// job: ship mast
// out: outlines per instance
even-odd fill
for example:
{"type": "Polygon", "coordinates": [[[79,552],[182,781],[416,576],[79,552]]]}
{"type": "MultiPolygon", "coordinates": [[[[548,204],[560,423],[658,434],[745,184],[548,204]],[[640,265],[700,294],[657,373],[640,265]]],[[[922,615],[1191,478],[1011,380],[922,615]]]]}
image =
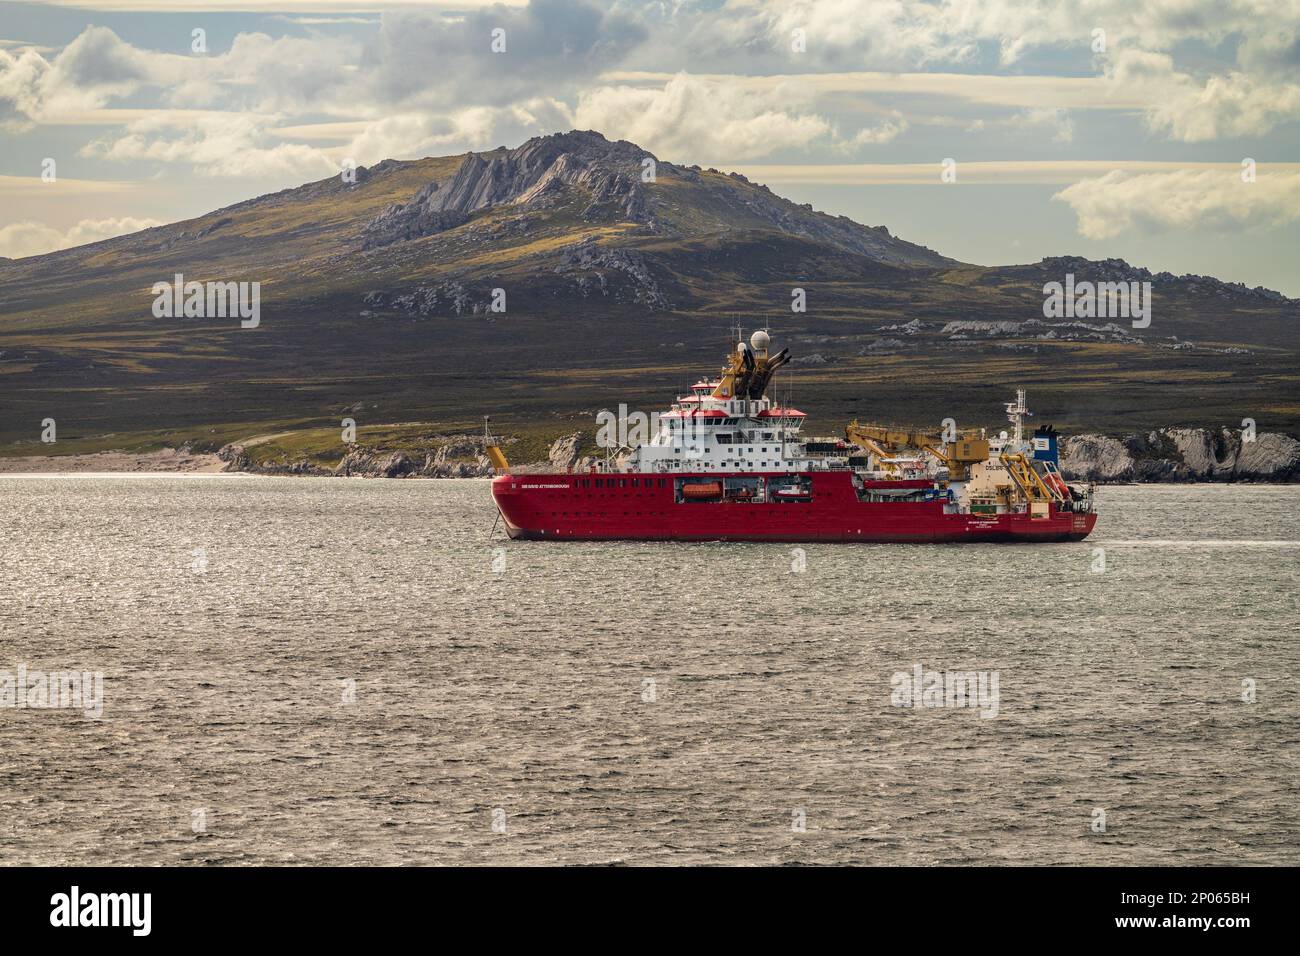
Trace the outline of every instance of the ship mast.
{"type": "Polygon", "coordinates": [[[1018,389],[1016,402],[1006,404],[1006,408],[1009,422],[1014,426],[1014,442],[1018,447],[1023,440],[1023,416],[1030,414],[1026,404],[1026,390],[1018,389]]]}

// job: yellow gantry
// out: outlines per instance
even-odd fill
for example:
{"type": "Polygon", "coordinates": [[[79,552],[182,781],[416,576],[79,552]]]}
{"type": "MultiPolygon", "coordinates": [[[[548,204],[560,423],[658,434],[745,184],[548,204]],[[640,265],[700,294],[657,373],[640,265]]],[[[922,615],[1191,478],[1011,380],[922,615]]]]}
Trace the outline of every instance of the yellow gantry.
{"type": "Polygon", "coordinates": [[[727,364],[724,368],[718,384],[712,393],[712,398],[723,399],[728,399],[735,396],[736,382],[737,378],[744,369],[743,357],[739,349],[731,353],[727,364]]]}
{"type": "Polygon", "coordinates": [[[1062,494],[1049,488],[1024,454],[1020,453],[1009,455],[1004,452],[1000,455],[1000,459],[1020,491],[1028,501],[1042,501],[1063,500],[1062,494]]]}
{"type": "Polygon", "coordinates": [[[497,440],[491,434],[489,426],[490,416],[484,416],[484,442],[485,452],[496,474],[509,474],[509,463],[497,440]]]}
{"type": "Polygon", "coordinates": [[[495,444],[490,444],[486,446],[486,453],[489,460],[497,474],[508,474],[510,466],[506,457],[500,447],[495,444]]]}
{"type": "Polygon", "coordinates": [[[845,439],[866,449],[879,457],[883,457],[885,448],[903,449],[910,448],[926,452],[945,464],[949,469],[949,477],[953,480],[964,480],[967,476],[970,465],[987,459],[989,454],[988,441],[978,437],[977,431],[960,432],[953,442],[944,442],[941,436],[927,432],[854,422],[845,429],[845,439]]]}

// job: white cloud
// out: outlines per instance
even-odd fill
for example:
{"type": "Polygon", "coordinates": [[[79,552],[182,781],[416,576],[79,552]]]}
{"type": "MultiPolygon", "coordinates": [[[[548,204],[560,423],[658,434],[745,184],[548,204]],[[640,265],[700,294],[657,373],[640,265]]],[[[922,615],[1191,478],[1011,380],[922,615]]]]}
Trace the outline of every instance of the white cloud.
{"type": "Polygon", "coordinates": [[[0,257],[15,259],[42,254],[120,236],[162,224],[159,220],[125,217],[121,218],[97,220],[84,219],[64,231],[35,221],[27,220],[0,227],[0,257]]]}
{"type": "Polygon", "coordinates": [[[41,123],[72,121],[101,109],[111,101],[148,92],[170,105],[207,106],[220,103],[225,109],[267,112],[283,109],[354,115],[357,97],[356,78],[348,66],[359,54],[359,45],[346,38],[271,37],[262,33],[239,33],[227,52],[210,55],[167,54],[134,46],[106,27],[90,26],[50,60],[30,47],[15,54],[0,48],[0,104],[7,103],[19,115],[41,123]]]}
{"type": "Polygon", "coordinates": [[[946,0],[942,3],[914,0],[865,3],[860,0],[729,0],[713,15],[720,24],[728,23],[731,36],[738,40],[762,38],[776,50],[788,50],[791,29],[805,29],[809,51],[851,55],[859,63],[869,62],[874,68],[901,63],[919,66],[941,62],[961,63],[976,57],[980,42],[995,47],[1003,66],[1022,60],[1030,50],[1047,47],[1090,49],[1093,28],[1104,28],[1109,49],[1169,50],[1184,40],[1198,40],[1213,46],[1234,35],[1265,36],[1294,25],[1297,10],[1293,0],[1090,0],[1084,3],[1061,3],[1056,0],[946,0]]]}
{"type": "Polygon", "coordinates": [[[17,113],[37,122],[50,121],[65,113],[74,113],[101,108],[112,99],[131,95],[152,82],[179,57],[145,51],[124,42],[111,29],[90,26],[49,61],[38,51],[29,47],[16,55],[0,49],[0,102],[7,101],[17,113]]]}
{"type": "Polygon", "coordinates": [[[784,149],[803,149],[820,140],[830,142],[835,131],[829,119],[799,109],[799,102],[806,98],[795,89],[756,90],[743,85],[707,81],[687,74],[678,74],[660,90],[627,86],[601,87],[580,95],[574,117],[576,127],[601,130],[610,138],[627,139],[665,157],[675,157],[686,162],[709,162],[726,158],[737,159],[761,157],[784,149]]]}
{"type": "Polygon", "coordinates": [[[1147,122],[1152,129],[1184,142],[1196,142],[1223,138],[1264,134],[1280,123],[1300,119],[1300,84],[1285,79],[1251,75],[1235,70],[1207,77],[1203,82],[1188,74],[1176,70],[1172,57],[1166,54],[1131,50],[1118,53],[1107,70],[1107,77],[1114,86],[1129,92],[1139,91],[1147,106],[1147,122]]]}
{"type": "Polygon", "coordinates": [[[1073,123],[1068,112],[1062,109],[1041,108],[1021,111],[1001,121],[993,121],[988,125],[1000,125],[1007,128],[1035,132],[1046,130],[1052,133],[1052,142],[1066,144],[1073,142],[1073,123]]]}
{"type": "Polygon", "coordinates": [[[56,48],[47,45],[37,44],[28,41],[13,39],[4,39],[0,38],[0,49],[16,50],[21,51],[27,49],[31,49],[40,53],[44,53],[53,52],[56,48]]]}
{"type": "Polygon", "coordinates": [[[142,12],[193,12],[197,5],[205,12],[256,12],[301,10],[315,12],[336,11],[385,10],[406,7],[459,10],[501,5],[508,7],[525,5],[529,0],[204,0],[199,4],[194,0],[27,0],[54,6],[65,6],[95,10],[142,12]]]}
{"type": "MultiPolygon", "coordinates": [[[[959,180],[962,184],[1035,185],[1069,186],[1089,178],[1099,178],[1114,170],[1143,175],[1159,172],[1212,171],[1225,179],[1239,174],[1240,166],[1234,163],[1182,163],[1162,161],[1024,160],[1020,161],[964,161],[958,164],[959,180]]],[[[950,189],[940,177],[941,165],[937,162],[921,163],[787,164],[724,164],[720,169],[741,173],[751,180],[772,185],[926,185],[950,189]]],[[[1300,163],[1269,163],[1266,168],[1269,175],[1300,175],[1300,163]]]]}
{"type": "Polygon", "coordinates": [[[130,122],[121,135],[111,134],[82,148],[80,155],[117,162],[142,161],[190,165],[198,175],[214,177],[305,179],[323,178],[339,171],[339,165],[326,151],[305,144],[278,142],[272,132],[278,117],[252,114],[204,114],[191,119],[169,114],[130,122]]]}
{"type": "Polygon", "coordinates": [[[359,99],[368,102],[353,66],[360,55],[360,45],[350,37],[272,37],[262,32],[237,34],[226,52],[187,60],[188,68],[183,77],[166,77],[172,85],[167,94],[170,102],[180,105],[234,105],[260,112],[314,112],[332,115],[356,115],[359,99]]]}
{"type": "Polygon", "coordinates": [[[751,16],[765,23],[769,37],[778,48],[788,49],[793,30],[803,29],[809,49],[827,48],[834,51],[866,51],[881,65],[910,63],[921,64],[936,62],[960,63],[970,59],[976,51],[972,38],[956,28],[946,5],[912,2],[865,3],[860,0],[793,0],[768,4],[731,3],[728,8],[751,8],[751,16]]]}
{"type": "MultiPolygon", "coordinates": [[[[37,50],[0,47],[0,128],[28,132],[32,123],[80,123],[104,118],[107,104],[129,98],[131,108],[207,107],[216,112],[278,114],[306,123],[329,119],[373,124],[352,137],[363,154],[392,140],[396,154],[442,149],[445,145],[497,145],[510,133],[549,132],[573,112],[578,121],[667,152],[689,144],[701,155],[733,161],[765,155],[783,146],[837,151],[891,142],[912,125],[937,125],[922,114],[964,113],[953,125],[993,136],[999,127],[1047,131],[1056,143],[1071,143],[1074,128],[1067,109],[1141,109],[1153,131],[1185,143],[1263,133],[1300,116],[1300,85],[1295,81],[1297,0],[1159,0],[1135,6],[1127,0],[1093,0],[1083,9],[1049,0],[887,0],[727,0],[717,9],[684,2],[665,8],[595,0],[534,0],[525,8],[507,9],[469,3],[458,13],[396,8],[382,14],[378,28],[305,38],[240,32],[227,50],[195,57],[138,48],[104,27],[89,27],[49,59],[37,50]],[[910,65],[1009,63],[1047,49],[1074,48],[1082,66],[1097,23],[1106,28],[1109,53],[1094,60],[1100,77],[896,72],[910,65]],[[1235,37],[1236,66],[1225,65],[1222,54],[1198,57],[1196,75],[1178,67],[1169,49],[1186,40],[1222,44],[1235,37]],[[755,71],[770,68],[770,75],[605,73],[640,60],[755,71]],[[896,97],[892,118],[863,129],[855,122],[853,96],[896,97]],[[488,47],[489,26],[506,26],[509,52],[495,56],[488,47]],[[849,64],[887,66],[892,72],[817,73],[849,64]],[[788,48],[792,30],[805,30],[809,51],[799,55],[788,48]],[[982,105],[1023,110],[1013,117],[978,114],[982,105]]],[[[255,164],[289,170],[320,169],[310,145],[290,143],[280,150],[260,135],[255,164]]],[[[297,19],[360,20],[341,2],[285,6],[297,19]]],[[[165,156],[165,144],[129,142],[116,152],[165,156]]],[[[240,165],[234,160],[201,164],[219,176],[240,165]]]]}
{"type": "MultiPolygon", "coordinates": [[[[1295,0],[1098,0],[1072,4],[1050,0],[730,0],[706,12],[693,5],[677,7],[678,34],[653,39],[659,69],[709,63],[714,71],[797,75],[825,89],[829,69],[865,69],[876,73],[838,74],[839,82],[854,75],[874,88],[886,87],[894,75],[898,92],[928,92],[969,101],[998,95],[1004,104],[1036,109],[1137,107],[1146,111],[1150,128],[1171,138],[1188,142],[1264,133],[1283,122],[1300,120],[1300,90],[1295,81],[1300,65],[1300,7],[1295,0]],[[1075,72],[1090,61],[1108,80],[1079,76],[999,76],[989,65],[1005,68],[1021,62],[1043,63],[1063,59],[1062,73],[1075,72]],[[984,75],[932,74],[945,66],[984,68],[984,75]],[[802,30],[807,53],[792,53],[790,46],[793,31],[802,30]],[[1106,52],[1093,56],[1094,29],[1105,31],[1106,52]]],[[[1073,132],[1060,123],[1056,141],[1068,142],[1073,132]]]]}
{"type": "Polygon", "coordinates": [[[891,142],[908,129],[909,124],[900,112],[894,111],[889,119],[885,120],[874,126],[863,128],[843,142],[842,147],[851,148],[867,145],[879,145],[891,142]]]}
{"type": "MultiPolygon", "coordinates": [[[[1079,6],[1052,0],[725,0],[680,0],[663,6],[626,0],[538,0],[508,9],[469,1],[441,8],[379,0],[260,0],[286,20],[338,22],[342,28],[309,38],[239,32],[227,50],[193,56],[139,48],[105,27],[88,27],[55,54],[0,40],[0,130],[17,135],[50,123],[118,126],[83,147],[82,155],[124,164],[190,167],[200,176],[290,181],[330,176],[344,157],[360,162],[489,148],[576,126],[632,140],[665,156],[717,165],[799,153],[834,161],[860,157],[919,128],[918,142],[942,128],[974,132],[962,144],[1072,143],[1076,118],[1085,110],[1141,111],[1153,132],[1182,143],[1262,135],[1300,117],[1300,81],[1296,77],[1299,0],[1091,0],[1079,6]],[[1008,75],[993,64],[1043,64],[1063,50],[1070,74],[1091,61],[1100,76],[1008,75]],[[508,29],[508,54],[490,53],[487,27],[500,23],[508,29]],[[634,72],[632,66],[673,67],[683,63],[718,73],[634,72]],[[1090,61],[1091,30],[1105,28],[1109,52],[1090,61]],[[792,30],[805,30],[807,53],[790,50],[792,30]]],[[[185,0],[139,0],[149,8],[181,8],[185,0]]],[[[230,0],[233,7],[258,8],[258,0],[230,0]]]]}
{"type": "MultiPolygon", "coordinates": [[[[56,181],[59,195],[74,197],[78,202],[87,197],[125,194],[139,187],[137,183],[103,180],[88,180],[60,177],[56,181]]],[[[43,182],[38,176],[18,176],[0,175],[0,198],[9,204],[24,196],[29,196],[43,188],[48,189],[56,184],[43,182]]]]}
{"type": "Polygon", "coordinates": [[[367,123],[340,152],[360,164],[368,165],[387,158],[409,158],[433,155],[444,155],[489,148],[570,127],[574,124],[573,113],[561,102],[540,97],[522,103],[504,107],[479,106],[456,111],[449,114],[403,113],[367,123]]]}
{"type": "Polygon", "coordinates": [[[1243,182],[1240,174],[1218,170],[1180,170],[1142,174],[1114,170],[1103,176],[1078,182],[1056,193],[1052,198],[1069,204],[1078,217],[1078,233],[1089,239],[1107,239],[1131,231],[1154,233],[1182,230],[1223,232],[1254,228],[1272,228],[1300,220],[1300,171],[1259,167],[1256,183],[1243,182]]]}
{"type": "MultiPolygon", "coordinates": [[[[1102,76],[1072,76],[969,74],[941,72],[906,73],[858,72],[756,75],[693,72],[701,80],[742,85],[755,89],[768,89],[796,84],[809,95],[894,96],[929,97],[968,102],[976,105],[1034,109],[1137,109],[1145,105],[1146,100],[1125,96],[1102,76]]],[[[604,83],[652,86],[662,85],[673,77],[673,73],[638,71],[611,71],[600,76],[604,83]]]]}
{"type": "Polygon", "coordinates": [[[381,20],[377,17],[342,16],[294,16],[276,15],[273,19],[300,25],[336,25],[379,24],[381,20]]]}

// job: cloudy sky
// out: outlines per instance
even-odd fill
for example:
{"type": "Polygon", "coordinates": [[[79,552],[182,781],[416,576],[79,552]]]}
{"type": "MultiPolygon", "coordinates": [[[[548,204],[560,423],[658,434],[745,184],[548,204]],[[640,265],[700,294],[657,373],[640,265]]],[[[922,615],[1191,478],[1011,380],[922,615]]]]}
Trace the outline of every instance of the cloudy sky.
{"type": "Polygon", "coordinates": [[[667,160],[740,170],[784,195],[891,231],[960,259],[988,264],[1034,261],[1046,255],[1116,256],[1158,270],[1209,274],[1300,294],[1300,0],[520,0],[510,3],[337,0],[53,0],[41,3],[0,1],[0,257],[30,255],[195,215],[241,199],[336,174],[345,160],[363,163],[516,145],[531,136],[578,127],[634,141],[667,160]],[[946,159],[955,160],[956,183],[941,178],[946,159]],[[1255,161],[1254,182],[1243,176],[1243,160],[1255,161]]]}

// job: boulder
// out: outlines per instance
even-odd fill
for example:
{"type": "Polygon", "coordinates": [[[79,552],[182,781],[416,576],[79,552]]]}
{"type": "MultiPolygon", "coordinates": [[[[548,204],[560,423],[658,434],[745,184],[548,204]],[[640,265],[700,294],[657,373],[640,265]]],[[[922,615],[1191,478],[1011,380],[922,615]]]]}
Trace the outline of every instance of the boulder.
{"type": "Polygon", "coordinates": [[[550,465],[559,471],[570,471],[578,463],[582,446],[582,432],[575,432],[554,441],[549,449],[548,460],[550,465]]]}

